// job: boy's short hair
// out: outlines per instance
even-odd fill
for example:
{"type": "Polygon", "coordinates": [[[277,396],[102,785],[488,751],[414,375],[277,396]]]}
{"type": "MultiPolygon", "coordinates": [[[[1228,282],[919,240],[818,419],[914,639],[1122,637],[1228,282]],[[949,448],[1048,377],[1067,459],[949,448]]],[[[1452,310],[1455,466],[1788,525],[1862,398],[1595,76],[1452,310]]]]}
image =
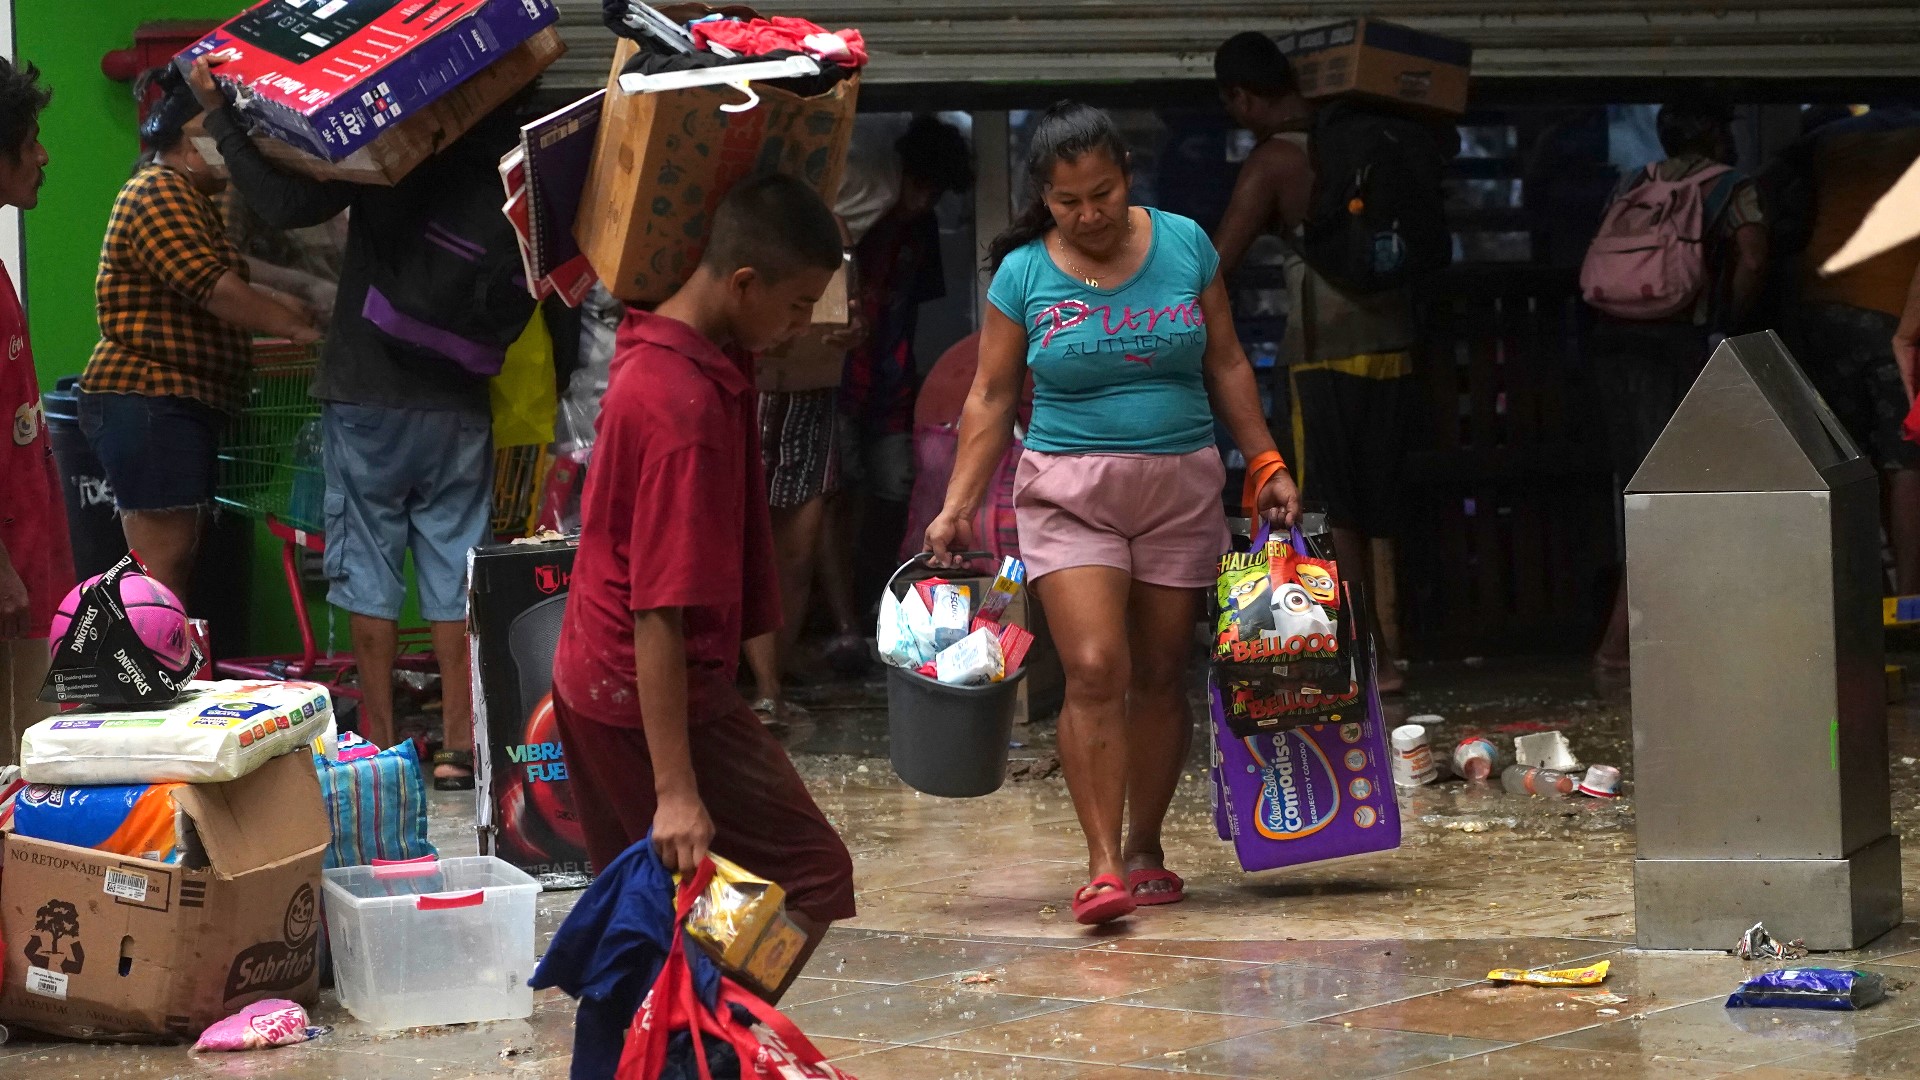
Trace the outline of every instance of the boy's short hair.
{"type": "Polygon", "coordinates": [[[1664,151],[1670,158],[1686,155],[1713,156],[1718,150],[1718,142],[1730,132],[1734,117],[1733,108],[1720,98],[1704,93],[1680,97],[1663,105],[1656,118],[1656,130],[1664,151]]]}
{"type": "Polygon", "coordinates": [[[0,56],[0,154],[15,163],[19,161],[29,133],[38,115],[50,102],[52,90],[38,84],[39,70],[29,62],[20,67],[0,56]]]}
{"type": "Polygon", "coordinates": [[[1291,64],[1272,37],[1258,31],[1247,31],[1235,35],[1223,43],[1216,52],[1214,63],[1216,82],[1221,90],[1244,89],[1260,97],[1279,98],[1297,91],[1297,82],[1291,64]]]}
{"type": "Polygon", "coordinates": [[[727,275],[747,266],[775,281],[803,268],[838,269],[845,257],[839,227],[829,207],[809,185],[789,175],[768,173],[745,180],[732,189],[717,208],[702,265],[717,274],[727,275]]]}

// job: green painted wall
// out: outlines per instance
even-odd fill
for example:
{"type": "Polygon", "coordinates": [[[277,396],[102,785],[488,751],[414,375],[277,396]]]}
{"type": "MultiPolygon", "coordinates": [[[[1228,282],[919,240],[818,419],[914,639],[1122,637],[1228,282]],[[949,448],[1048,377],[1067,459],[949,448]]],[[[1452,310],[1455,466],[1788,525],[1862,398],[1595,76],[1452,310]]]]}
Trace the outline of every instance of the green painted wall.
{"type": "MultiPolygon", "coordinates": [[[[51,157],[39,207],[23,216],[26,294],[37,365],[43,387],[81,371],[97,337],[93,291],[99,248],[111,206],[137,155],[136,112],[129,85],[109,80],[101,71],[101,59],[107,52],[131,46],[135,27],[153,20],[226,18],[245,7],[244,0],[14,0],[16,59],[35,63],[56,96],[42,119],[42,137],[51,157]]],[[[240,586],[251,590],[252,652],[285,652],[297,648],[298,635],[280,566],[280,546],[261,528],[257,532],[251,575],[240,586]]],[[[323,640],[330,622],[323,588],[308,588],[313,621],[323,640]]],[[[346,619],[334,619],[338,647],[347,647],[346,619]]]]}

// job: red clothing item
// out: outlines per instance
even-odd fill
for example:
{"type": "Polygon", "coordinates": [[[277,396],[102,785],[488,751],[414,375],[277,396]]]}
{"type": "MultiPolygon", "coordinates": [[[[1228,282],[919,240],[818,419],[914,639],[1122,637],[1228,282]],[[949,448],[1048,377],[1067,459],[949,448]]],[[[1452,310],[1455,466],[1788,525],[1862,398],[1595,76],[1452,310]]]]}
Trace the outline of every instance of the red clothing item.
{"type": "Polygon", "coordinates": [[[806,19],[786,16],[774,16],[768,19],[736,20],[718,20],[693,24],[689,29],[697,46],[705,48],[713,41],[744,56],[759,56],[775,52],[801,52],[852,68],[862,67],[869,61],[862,34],[854,28],[831,32],[806,19]]]}
{"type": "Polygon", "coordinates": [[[630,310],[620,328],[582,502],[582,529],[563,627],[554,662],[554,688],[576,714],[605,725],[641,727],[633,641],[635,612],[669,608],[683,609],[691,725],[724,712],[739,700],[733,685],[742,640],[778,629],[780,610],[750,361],[730,357],[685,324],[648,313],[630,310]]]}
{"type": "Polygon", "coordinates": [[[0,368],[0,406],[8,420],[11,437],[0,445],[0,540],[29,594],[31,613],[30,638],[47,638],[56,607],[75,581],[62,490],[45,424],[32,351],[24,314],[7,271],[0,265],[0,368]]]}

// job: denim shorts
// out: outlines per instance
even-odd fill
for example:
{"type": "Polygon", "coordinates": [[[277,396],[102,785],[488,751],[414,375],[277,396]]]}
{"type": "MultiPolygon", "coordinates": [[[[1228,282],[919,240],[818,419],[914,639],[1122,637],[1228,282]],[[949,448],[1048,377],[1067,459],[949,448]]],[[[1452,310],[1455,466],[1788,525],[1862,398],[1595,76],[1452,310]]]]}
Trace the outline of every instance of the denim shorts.
{"type": "Polygon", "coordinates": [[[227,421],[224,414],[203,402],[182,396],[82,392],[78,396],[78,424],[112,486],[116,505],[121,512],[161,511],[211,506],[214,498],[219,437],[227,421]]]}
{"type": "Polygon", "coordinates": [[[329,602],[354,614],[397,621],[405,598],[405,559],[412,552],[420,594],[420,614],[430,622],[457,622],[465,620],[468,551],[489,539],[493,474],[491,418],[443,410],[407,409],[328,403],[323,408],[325,494],[325,569],[330,582],[329,602]]]}

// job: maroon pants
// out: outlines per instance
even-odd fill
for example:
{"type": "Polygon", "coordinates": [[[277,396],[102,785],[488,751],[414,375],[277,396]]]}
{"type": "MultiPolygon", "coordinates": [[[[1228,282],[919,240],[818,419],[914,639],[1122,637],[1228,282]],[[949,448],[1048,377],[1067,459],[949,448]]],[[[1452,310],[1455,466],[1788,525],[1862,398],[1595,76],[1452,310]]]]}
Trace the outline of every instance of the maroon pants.
{"type": "MultiPolygon", "coordinates": [[[[713,852],[784,888],[790,908],[822,923],[852,918],[855,908],[851,860],[846,847],[812,799],[781,745],[743,702],[733,711],[690,719],[689,741],[698,792],[714,825],[713,852]]],[[[592,865],[603,867],[650,832],[657,809],[652,764],[642,727],[607,725],[573,713],[556,691],[553,702],[568,767],[571,789],[592,865]]]]}

